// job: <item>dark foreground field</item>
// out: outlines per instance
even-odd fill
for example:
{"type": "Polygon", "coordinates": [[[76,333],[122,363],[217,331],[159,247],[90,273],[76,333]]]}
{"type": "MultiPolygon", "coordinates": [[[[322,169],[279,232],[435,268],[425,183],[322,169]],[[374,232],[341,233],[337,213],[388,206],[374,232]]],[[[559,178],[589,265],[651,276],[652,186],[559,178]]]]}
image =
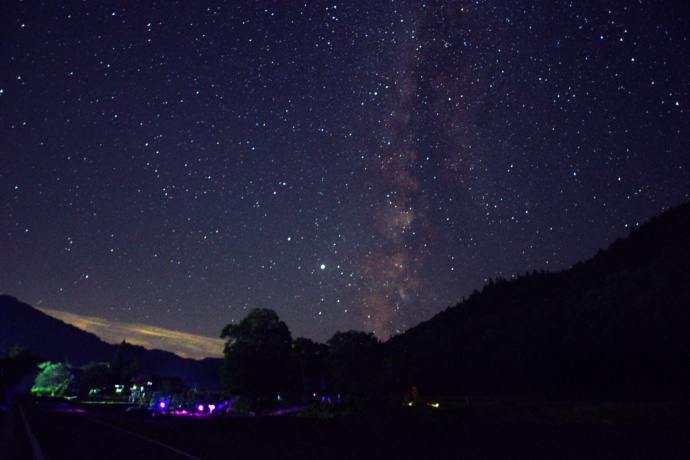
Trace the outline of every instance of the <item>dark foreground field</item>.
{"type": "MultiPolygon", "coordinates": [[[[240,418],[135,417],[117,413],[73,412],[51,406],[24,403],[26,418],[46,459],[77,458],[143,458],[183,458],[294,459],[517,458],[627,458],[686,458],[690,448],[687,432],[690,427],[687,405],[582,406],[559,405],[541,406],[495,406],[458,408],[450,410],[425,408],[400,408],[387,413],[354,418],[319,419],[294,416],[276,416],[240,418]]],[[[14,424],[18,428],[16,458],[34,458],[19,424],[14,424]]]]}

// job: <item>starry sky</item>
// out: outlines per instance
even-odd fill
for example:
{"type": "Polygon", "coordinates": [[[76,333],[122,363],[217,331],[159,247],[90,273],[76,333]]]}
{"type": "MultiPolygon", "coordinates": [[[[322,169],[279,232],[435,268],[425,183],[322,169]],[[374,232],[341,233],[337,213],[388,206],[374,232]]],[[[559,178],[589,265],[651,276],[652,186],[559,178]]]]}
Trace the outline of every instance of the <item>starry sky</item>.
{"type": "Polygon", "coordinates": [[[224,325],[241,320],[251,308],[273,308],[295,336],[325,341],[339,330],[371,330],[384,341],[462,300],[490,279],[539,270],[556,271],[588,258],[651,217],[690,198],[689,112],[690,36],[688,5],[678,1],[330,1],[8,1],[0,7],[0,206],[0,291],[37,307],[79,316],[216,338],[224,325]]]}

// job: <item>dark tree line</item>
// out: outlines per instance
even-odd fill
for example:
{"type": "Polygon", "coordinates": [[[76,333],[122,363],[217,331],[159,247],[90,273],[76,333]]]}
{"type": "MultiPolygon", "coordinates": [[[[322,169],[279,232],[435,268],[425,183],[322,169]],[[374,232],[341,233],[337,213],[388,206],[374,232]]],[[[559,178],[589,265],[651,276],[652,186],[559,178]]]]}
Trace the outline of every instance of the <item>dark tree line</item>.
{"type": "Polygon", "coordinates": [[[28,348],[15,346],[6,354],[0,350],[0,402],[10,403],[5,400],[10,397],[13,390],[25,376],[35,369],[39,361],[33,350],[28,348]]]}
{"type": "Polygon", "coordinates": [[[690,354],[690,203],[661,215],[632,232],[628,238],[618,240],[590,260],[560,273],[533,272],[509,281],[504,279],[494,280],[461,303],[386,343],[384,348],[392,384],[403,388],[414,384],[427,393],[450,395],[464,394],[555,399],[632,399],[637,400],[685,398],[690,395],[688,358],[690,354]]]}
{"type": "Polygon", "coordinates": [[[481,292],[476,291],[461,303],[381,345],[372,334],[353,331],[336,333],[325,345],[305,339],[292,340],[288,329],[271,310],[255,310],[238,325],[225,327],[222,336],[228,339],[223,367],[225,387],[229,392],[262,394],[277,393],[303,396],[317,394],[402,396],[414,387],[424,395],[477,396],[579,400],[621,400],[686,399],[690,394],[690,367],[686,366],[690,355],[690,203],[664,213],[598,253],[593,259],[558,273],[532,272],[510,279],[491,280],[481,292]]]}
{"type": "Polygon", "coordinates": [[[60,397],[78,395],[83,398],[91,397],[93,392],[99,396],[114,396],[117,384],[123,389],[128,388],[132,379],[141,372],[142,368],[138,360],[130,355],[129,351],[130,345],[123,341],[116,349],[112,359],[107,362],[93,362],[77,368],[73,367],[69,362],[57,362],[45,361],[33,367],[40,370],[34,381],[32,393],[39,396],[56,396],[60,397]]]}
{"type": "Polygon", "coordinates": [[[257,399],[275,398],[279,395],[294,401],[306,402],[318,398],[329,398],[334,399],[368,394],[379,379],[381,367],[381,344],[373,334],[358,331],[338,332],[324,345],[305,338],[298,338],[293,341],[289,330],[272,309],[254,309],[236,325],[226,325],[220,337],[227,339],[224,351],[225,359],[220,371],[223,389],[229,395],[242,395],[257,399]]]}
{"type": "Polygon", "coordinates": [[[128,349],[129,345],[124,340],[117,348],[110,362],[93,362],[81,367],[79,374],[79,392],[82,397],[87,396],[92,389],[104,389],[103,393],[107,394],[112,392],[115,385],[118,384],[128,387],[131,380],[143,370],[142,366],[137,358],[130,356],[128,349]]]}

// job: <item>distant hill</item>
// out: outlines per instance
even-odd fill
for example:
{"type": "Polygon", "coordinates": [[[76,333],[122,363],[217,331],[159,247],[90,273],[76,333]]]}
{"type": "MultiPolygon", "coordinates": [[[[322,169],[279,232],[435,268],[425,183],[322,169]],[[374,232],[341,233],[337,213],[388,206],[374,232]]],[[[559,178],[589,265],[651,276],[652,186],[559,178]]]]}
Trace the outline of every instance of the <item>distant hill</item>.
{"type": "Polygon", "coordinates": [[[690,223],[690,202],[667,211],[636,229],[626,238],[617,240],[590,260],[558,273],[533,272],[510,280],[494,280],[459,304],[391,339],[385,345],[388,377],[401,391],[416,385],[422,393],[441,395],[466,395],[575,399],[650,399],[687,398],[690,394],[690,223]]]}
{"type": "MultiPolygon", "coordinates": [[[[30,347],[36,352],[41,360],[49,360],[54,362],[63,361],[69,362],[74,368],[93,362],[108,362],[114,357],[118,346],[106,343],[94,335],[47,315],[42,312],[7,295],[0,295],[0,350],[8,351],[15,345],[30,347]]],[[[148,350],[143,347],[127,344],[125,355],[127,359],[136,359],[142,364],[144,374],[157,374],[181,377],[187,384],[214,388],[219,387],[218,369],[222,363],[222,359],[210,358],[200,361],[182,358],[172,353],[159,350],[148,350]]]]}

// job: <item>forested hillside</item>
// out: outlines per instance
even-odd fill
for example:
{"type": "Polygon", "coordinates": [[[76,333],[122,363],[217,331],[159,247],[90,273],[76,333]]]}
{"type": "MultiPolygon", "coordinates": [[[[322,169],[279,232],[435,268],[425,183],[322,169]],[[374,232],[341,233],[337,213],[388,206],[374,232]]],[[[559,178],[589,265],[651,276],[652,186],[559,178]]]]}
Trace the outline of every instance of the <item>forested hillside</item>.
{"type": "Polygon", "coordinates": [[[618,240],[590,260],[558,273],[530,273],[511,280],[494,280],[456,306],[390,340],[385,344],[387,378],[401,390],[414,385],[427,394],[502,396],[569,399],[663,399],[689,396],[690,320],[690,202],[664,213],[631,232],[627,238],[618,240]]]}

